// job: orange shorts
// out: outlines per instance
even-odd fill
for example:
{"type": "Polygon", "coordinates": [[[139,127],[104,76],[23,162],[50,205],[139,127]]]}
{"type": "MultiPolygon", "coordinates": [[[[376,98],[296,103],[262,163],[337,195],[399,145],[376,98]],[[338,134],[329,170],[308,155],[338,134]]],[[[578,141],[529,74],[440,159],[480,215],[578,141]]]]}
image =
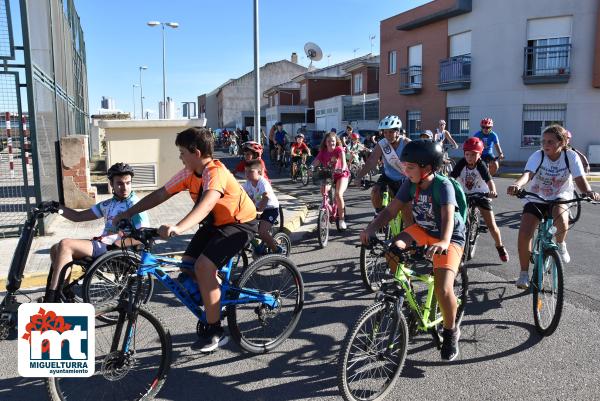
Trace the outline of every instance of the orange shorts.
{"type": "MultiPolygon", "coordinates": [[[[433,257],[433,265],[434,269],[444,269],[451,270],[457,274],[461,261],[463,252],[463,248],[454,243],[450,243],[446,254],[435,254],[433,257]]],[[[432,236],[424,229],[420,225],[414,224],[402,230],[411,237],[419,246],[430,245],[440,241],[440,239],[432,236]]]]}

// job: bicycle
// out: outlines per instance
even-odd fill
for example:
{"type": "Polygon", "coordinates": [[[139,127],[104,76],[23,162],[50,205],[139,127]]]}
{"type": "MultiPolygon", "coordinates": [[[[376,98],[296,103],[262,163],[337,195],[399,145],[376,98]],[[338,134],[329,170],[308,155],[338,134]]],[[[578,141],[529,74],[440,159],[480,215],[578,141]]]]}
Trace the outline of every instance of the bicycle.
{"type": "MultiPolygon", "coordinates": [[[[370,247],[361,244],[360,257],[360,263],[361,277],[366,290],[370,292],[377,292],[380,288],[381,283],[384,279],[389,278],[387,262],[384,259],[383,264],[377,262],[377,257],[372,259],[374,255],[370,252],[370,247]]],[[[384,237],[386,241],[394,238],[402,232],[402,214],[398,213],[383,229],[384,237]]],[[[387,184],[385,190],[382,195],[382,207],[387,207],[390,201],[390,193],[387,184]]]]}
{"type": "Polygon", "coordinates": [[[292,182],[296,182],[299,175],[300,176],[302,185],[305,186],[309,184],[310,178],[310,170],[307,164],[307,160],[302,160],[302,162],[298,164],[297,162],[292,162],[290,171],[291,177],[292,182]],[[295,175],[294,173],[295,170],[295,175]]]}
{"type": "MultiPolygon", "coordinates": [[[[165,265],[193,273],[194,264],[153,254],[149,251],[154,240],[158,235],[158,230],[153,228],[143,228],[138,230],[132,229],[129,235],[142,243],[143,247],[135,276],[129,276],[127,287],[121,292],[118,301],[103,305],[97,309],[98,316],[109,314],[115,317],[115,321],[104,321],[96,327],[96,374],[89,378],[47,378],[47,389],[52,400],[65,400],[71,397],[101,399],[150,399],[156,396],[165,383],[172,359],[172,344],[169,330],[164,327],[163,323],[141,304],[141,281],[149,273],[187,307],[198,320],[196,331],[201,336],[207,327],[201,298],[197,286],[188,273],[182,272],[177,280],[172,279],[164,269],[165,265]]],[[[234,285],[231,281],[232,259],[217,271],[221,283],[221,319],[226,318],[231,336],[244,351],[252,353],[265,353],[276,348],[291,335],[299,320],[303,306],[304,294],[302,277],[292,261],[280,255],[268,255],[253,262],[234,285]]]]}
{"type": "MultiPolygon", "coordinates": [[[[366,400],[382,400],[393,388],[402,370],[406,357],[409,338],[421,332],[428,332],[433,338],[434,343],[439,350],[442,342],[440,332],[443,320],[434,292],[434,280],[429,261],[424,259],[425,248],[412,245],[403,250],[373,237],[369,246],[383,257],[388,253],[397,258],[397,269],[393,279],[384,281],[376,296],[374,304],[366,308],[346,336],[338,358],[338,387],[345,401],[366,400]],[[422,291],[415,288],[419,286],[426,286],[422,291]]],[[[455,323],[458,327],[463,319],[468,291],[468,276],[465,268],[461,265],[454,287],[458,305],[455,323]]]]}
{"type": "Polygon", "coordinates": [[[452,147],[449,145],[444,145],[443,147],[444,161],[441,171],[442,174],[446,176],[450,176],[451,173],[454,169],[456,165],[455,161],[451,158],[448,156],[448,152],[452,147]]]}
{"type": "MultiPolygon", "coordinates": [[[[533,264],[533,271],[531,279],[532,301],[534,320],[537,331],[543,336],[550,336],[557,328],[562,314],[563,300],[564,296],[563,263],[558,251],[558,246],[553,238],[557,230],[554,224],[552,215],[541,219],[534,238],[531,256],[531,260],[533,264]]],[[[595,204],[600,203],[584,197],[568,200],[557,200],[551,201],[543,199],[539,195],[521,189],[515,196],[522,198],[531,196],[551,205],[568,204],[575,202],[585,201],[595,204]]]]}
{"type": "Polygon", "coordinates": [[[579,220],[581,213],[581,202],[579,198],[581,198],[577,191],[573,191],[573,199],[577,199],[577,202],[574,202],[569,205],[568,214],[569,212],[569,225],[573,225],[574,224],[579,220]]]}
{"type": "Polygon", "coordinates": [[[333,173],[334,175],[334,170],[330,168],[325,168],[321,166],[318,166],[313,173],[313,180],[319,181],[319,185],[329,185],[330,189],[322,194],[322,201],[319,210],[317,224],[318,240],[321,248],[325,248],[328,244],[330,224],[335,222],[337,230],[340,231],[338,209],[335,199],[333,173]]]}
{"type": "Polygon", "coordinates": [[[468,206],[465,237],[466,238],[463,256],[463,261],[469,261],[474,257],[479,234],[483,232],[487,232],[487,226],[481,226],[481,213],[476,204],[476,200],[490,197],[489,193],[472,193],[470,194],[466,194],[468,206]]]}

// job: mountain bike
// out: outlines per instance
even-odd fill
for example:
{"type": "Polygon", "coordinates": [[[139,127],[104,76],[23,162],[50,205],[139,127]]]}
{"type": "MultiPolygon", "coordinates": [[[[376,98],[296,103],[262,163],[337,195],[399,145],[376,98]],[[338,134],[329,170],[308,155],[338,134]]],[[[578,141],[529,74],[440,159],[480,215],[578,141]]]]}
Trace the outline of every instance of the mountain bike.
{"type": "MultiPolygon", "coordinates": [[[[531,258],[533,265],[533,270],[530,287],[532,292],[534,322],[537,330],[542,336],[549,336],[557,329],[562,313],[564,294],[563,262],[558,252],[558,247],[553,237],[557,230],[554,224],[553,218],[551,214],[539,221],[533,244],[531,258]]],[[[530,196],[552,205],[565,204],[570,204],[574,202],[587,201],[594,204],[598,203],[586,197],[577,197],[577,199],[548,201],[536,194],[521,189],[515,196],[522,198],[530,196]]]]}
{"type": "MultiPolygon", "coordinates": [[[[141,284],[146,275],[150,274],[186,306],[198,320],[195,332],[202,336],[207,328],[205,313],[197,286],[192,278],[194,265],[175,259],[152,254],[149,250],[159,231],[153,228],[144,228],[137,230],[130,228],[129,236],[141,242],[144,246],[135,275],[129,277],[127,287],[120,293],[118,301],[108,303],[96,309],[98,316],[111,315],[114,319],[109,320],[103,319],[96,325],[96,368],[93,377],[61,378],[47,378],[47,389],[52,400],[81,399],[123,399],[146,400],[156,396],[165,382],[172,361],[172,346],[170,332],[159,319],[141,304],[143,293],[141,284]],[[177,280],[172,279],[163,268],[176,267],[184,270],[177,280]]],[[[231,336],[242,349],[251,353],[263,353],[273,350],[291,335],[299,320],[303,306],[304,294],[302,277],[292,261],[280,255],[268,255],[253,262],[234,285],[231,280],[232,260],[218,270],[218,277],[221,281],[221,319],[226,318],[231,336]]]]}
{"type": "Polygon", "coordinates": [[[337,230],[340,231],[338,209],[334,191],[335,191],[333,173],[334,175],[334,170],[330,168],[325,168],[321,166],[318,166],[313,173],[313,179],[319,180],[319,185],[329,185],[329,190],[323,192],[321,205],[319,211],[317,223],[318,240],[321,248],[325,248],[328,244],[330,223],[331,224],[335,222],[337,230]]]}
{"type": "MultiPolygon", "coordinates": [[[[372,247],[361,245],[360,256],[360,263],[361,277],[366,290],[370,292],[377,292],[380,288],[381,282],[387,278],[391,278],[390,272],[386,260],[379,260],[376,252],[372,252],[372,247]]],[[[396,237],[402,230],[402,214],[398,213],[382,230],[383,236],[386,241],[396,237]]],[[[387,185],[382,195],[382,205],[384,208],[388,206],[390,201],[390,193],[389,188],[387,185]]]]}
{"type": "MultiPolygon", "coordinates": [[[[403,250],[373,237],[369,247],[383,258],[391,256],[397,260],[397,269],[393,279],[383,281],[375,299],[375,303],[367,308],[348,332],[338,357],[338,387],[345,401],[366,400],[382,400],[393,388],[402,370],[406,358],[409,337],[425,331],[431,335],[437,348],[441,348],[442,315],[435,297],[433,276],[430,262],[424,259],[425,249],[421,247],[411,246],[403,250]]],[[[458,305],[455,325],[459,326],[464,315],[468,289],[468,276],[465,268],[461,266],[456,278],[454,289],[458,305]]]]}
{"type": "Polygon", "coordinates": [[[487,228],[485,225],[481,226],[481,213],[476,202],[479,199],[490,198],[489,193],[472,193],[470,194],[466,194],[468,206],[465,237],[466,238],[463,256],[463,261],[469,261],[474,257],[477,245],[477,241],[480,233],[487,232],[487,228]]]}
{"type": "Polygon", "coordinates": [[[290,173],[292,182],[296,182],[299,175],[300,179],[303,186],[309,185],[310,177],[310,170],[305,159],[301,163],[293,162],[291,164],[290,173]]]}

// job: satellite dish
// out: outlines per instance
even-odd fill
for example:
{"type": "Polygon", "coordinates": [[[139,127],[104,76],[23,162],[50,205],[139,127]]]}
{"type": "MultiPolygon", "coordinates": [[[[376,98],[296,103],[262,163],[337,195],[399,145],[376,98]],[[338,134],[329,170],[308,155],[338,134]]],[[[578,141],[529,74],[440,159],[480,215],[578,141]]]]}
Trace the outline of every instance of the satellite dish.
{"type": "Polygon", "coordinates": [[[307,42],[304,46],[304,50],[307,57],[311,60],[309,66],[309,70],[312,66],[312,62],[321,60],[323,56],[323,52],[322,51],[318,45],[312,42],[307,42]]]}

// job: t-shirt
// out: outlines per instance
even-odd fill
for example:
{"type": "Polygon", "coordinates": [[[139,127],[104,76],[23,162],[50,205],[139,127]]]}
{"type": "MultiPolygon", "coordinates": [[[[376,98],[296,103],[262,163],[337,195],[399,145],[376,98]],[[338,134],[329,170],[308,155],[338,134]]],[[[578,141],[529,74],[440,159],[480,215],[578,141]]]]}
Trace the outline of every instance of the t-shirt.
{"type": "Polygon", "coordinates": [[[308,153],[309,150],[307,145],[303,142],[299,144],[295,141],[291,146],[291,155],[294,156],[300,156],[304,152],[308,153]]]}
{"type": "MultiPolygon", "coordinates": [[[[564,199],[572,199],[574,188],[573,179],[584,175],[584,171],[582,163],[576,152],[568,150],[562,152],[557,160],[553,161],[545,154],[542,162],[542,150],[538,150],[531,155],[526,163],[525,170],[535,173],[539,165],[539,169],[531,181],[529,191],[535,193],[543,198],[547,200],[564,199]],[[569,167],[566,166],[565,157],[569,157],[569,167]]],[[[533,202],[542,202],[538,199],[533,197],[529,200],[533,202]]]]}
{"type": "Polygon", "coordinates": [[[242,186],[256,207],[261,202],[264,194],[267,194],[268,198],[268,202],[265,209],[274,208],[279,208],[279,203],[277,198],[271,185],[264,177],[260,177],[255,187],[248,179],[242,186]]]}
{"type": "MultiPolygon", "coordinates": [[[[428,234],[436,238],[441,238],[441,211],[434,211],[433,190],[434,183],[432,182],[427,189],[420,189],[417,196],[412,199],[410,189],[412,184],[410,180],[405,180],[400,187],[396,195],[397,199],[404,203],[411,202],[413,216],[416,224],[426,230],[428,234]]],[[[455,197],[454,187],[449,180],[445,180],[439,187],[439,200],[440,206],[451,204],[455,206],[456,211],[458,207],[455,197]]],[[[461,219],[456,217],[455,212],[454,225],[451,237],[451,242],[463,247],[465,243],[465,226],[461,219]]]]}
{"type": "Polygon", "coordinates": [[[494,131],[490,131],[488,135],[486,135],[481,131],[479,131],[472,136],[481,139],[484,145],[484,149],[481,155],[488,155],[494,157],[494,145],[500,143],[497,135],[494,131]]]}
{"type": "Polygon", "coordinates": [[[343,165],[342,159],[344,156],[344,149],[340,146],[336,146],[332,152],[327,151],[326,149],[319,152],[316,158],[324,167],[328,167],[336,169],[342,169],[343,165]],[[337,158],[334,167],[331,163],[333,158],[337,158]]]}
{"type": "MultiPolygon", "coordinates": [[[[112,223],[114,217],[130,208],[140,200],[135,193],[132,192],[126,199],[119,199],[115,196],[112,198],[98,203],[91,208],[91,209],[97,218],[104,217],[105,221],[104,229],[101,235],[102,239],[101,240],[102,242],[110,245],[119,239],[118,230],[112,223]]],[[[133,216],[131,219],[133,224],[137,228],[146,227],[150,226],[148,217],[146,211],[133,216]]]]}
{"type": "Polygon", "coordinates": [[[485,193],[489,192],[489,188],[486,183],[491,180],[488,168],[481,158],[477,162],[474,168],[469,168],[466,159],[463,158],[457,163],[450,176],[458,180],[461,184],[466,194],[477,193],[485,193]]]}
{"type": "Polygon", "coordinates": [[[284,145],[286,141],[286,136],[287,134],[285,130],[281,131],[276,131],[274,137],[276,143],[282,145],[284,145]]]}
{"type": "MultiPolygon", "coordinates": [[[[244,173],[246,164],[245,160],[242,159],[236,166],[234,170],[235,172],[239,172],[244,173]]],[[[270,183],[270,179],[268,177],[266,166],[262,158],[260,159],[263,173],[263,177],[265,177],[270,183]]]]}
{"type": "Polygon", "coordinates": [[[215,190],[222,195],[215,205],[211,213],[214,218],[214,226],[220,226],[233,223],[245,223],[256,219],[256,209],[253,203],[232,174],[219,160],[213,159],[205,167],[201,176],[198,176],[195,172],[185,169],[181,170],[166,183],[164,187],[167,192],[172,195],[188,189],[193,202],[197,203],[203,192],[207,190],[215,190]]]}

